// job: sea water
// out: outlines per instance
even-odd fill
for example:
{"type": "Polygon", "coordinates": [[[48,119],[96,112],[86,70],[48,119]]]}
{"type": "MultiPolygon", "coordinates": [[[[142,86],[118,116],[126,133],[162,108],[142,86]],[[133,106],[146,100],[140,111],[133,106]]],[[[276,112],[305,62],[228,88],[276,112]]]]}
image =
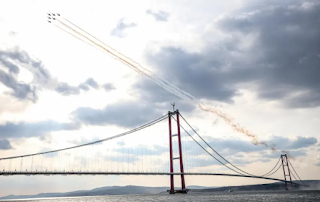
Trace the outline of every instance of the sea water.
{"type": "Polygon", "coordinates": [[[86,197],[54,198],[36,199],[4,200],[0,200],[1,201],[9,201],[38,202],[101,202],[105,201],[112,202],[119,202],[126,201],[130,202],[149,201],[163,201],[167,202],[172,201],[186,201],[184,202],[193,201],[200,201],[239,202],[302,202],[320,202],[320,191],[285,191],[281,192],[237,192],[203,193],[199,193],[177,194],[172,195],[166,194],[157,194],[123,195],[96,196],[86,197]]]}

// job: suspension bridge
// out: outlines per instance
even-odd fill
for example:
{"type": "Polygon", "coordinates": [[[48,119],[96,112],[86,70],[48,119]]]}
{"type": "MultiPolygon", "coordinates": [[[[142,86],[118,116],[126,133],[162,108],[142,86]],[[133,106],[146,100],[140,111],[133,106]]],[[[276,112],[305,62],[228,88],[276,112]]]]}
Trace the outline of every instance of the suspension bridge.
{"type": "Polygon", "coordinates": [[[186,187],[185,176],[189,175],[202,176],[217,176],[236,177],[253,178],[284,182],[286,190],[289,185],[302,185],[304,184],[292,165],[289,158],[285,154],[281,156],[275,165],[267,172],[263,174],[252,174],[243,170],[229,161],[212,147],[191,125],[181,114],[178,110],[168,113],[150,122],[120,134],[108,137],[97,141],[50,151],[23,155],[0,158],[0,176],[25,175],[165,175],[170,177],[170,188],[169,193],[187,193],[188,189],[186,187]],[[175,189],[175,181],[174,176],[178,176],[181,182],[181,189],[175,189]],[[282,167],[283,179],[273,177],[282,167]],[[292,181],[291,176],[296,180],[292,181]]]}

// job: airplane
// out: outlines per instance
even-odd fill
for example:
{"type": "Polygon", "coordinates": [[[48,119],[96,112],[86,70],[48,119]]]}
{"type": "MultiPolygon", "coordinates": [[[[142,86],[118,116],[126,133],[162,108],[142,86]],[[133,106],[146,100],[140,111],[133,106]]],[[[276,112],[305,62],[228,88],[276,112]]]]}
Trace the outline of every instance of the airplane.
{"type": "Polygon", "coordinates": [[[48,19],[51,19],[51,17],[48,17],[48,19]]]}
{"type": "Polygon", "coordinates": [[[56,14],[59,16],[60,16],[60,14],[56,14]]]}
{"type": "Polygon", "coordinates": [[[52,15],[55,16],[54,12],[52,15]]]}
{"type": "Polygon", "coordinates": [[[48,20],[49,24],[50,23],[52,22],[48,20]]]}
{"type": "Polygon", "coordinates": [[[48,13],[49,17],[50,16],[52,15],[48,13]]]}
{"type": "Polygon", "coordinates": [[[55,20],[55,18],[52,19],[55,20]]]}

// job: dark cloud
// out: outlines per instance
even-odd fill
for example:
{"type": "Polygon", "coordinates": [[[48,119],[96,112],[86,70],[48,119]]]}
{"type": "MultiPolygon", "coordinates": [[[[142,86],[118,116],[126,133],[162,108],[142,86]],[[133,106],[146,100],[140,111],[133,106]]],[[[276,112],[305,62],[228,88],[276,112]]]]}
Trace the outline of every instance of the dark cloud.
{"type": "Polygon", "coordinates": [[[0,150],[8,150],[13,148],[10,143],[11,142],[6,139],[0,139],[0,150]]]}
{"type": "Polygon", "coordinates": [[[169,15],[170,17],[169,13],[162,11],[158,10],[160,11],[156,11],[149,9],[145,12],[148,14],[154,17],[156,19],[154,20],[161,21],[168,21],[169,15]]]}
{"type": "Polygon", "coordinates": [[[0,69],[0,82],[4,85],[12,90],[14,92],[9,92],[9,94],[21,100],[30,100],[34,102],[38,99],[37,98],[35,91],[35,87],[28,84],[22,83],[23,82],[18,82],[12,75],[8,74],[0,69]]]}
{"type": "Polygon", "coordinates": [[[111,35],[121,38],[125,37],[126,35],[125,31],[130,28],[132,28],[138,26],[134,23],[126,23],[125,24],[124,19],[120,19],[118,22],[116,27],[111,31],[111,35]]]}
{"type": "Polygon", "coordinates": [[[101,86],[105,89],[103,90],[107,91],[114,90],[115,88],[113,84],[109,83],[106,83],[101,86]]]}
{"type": "MultiPolygon", "coordinates": [[[[261,151],[266,149],[264,146],[260,145],[256,146],[249,142],[239,139],[226,139],[214,138],[207,136],[202,137],[208,142],[208,144],[218,152],[226,156],[231,155],[237,154],[241,152],[247,153],[261,151]]],[[[194,145],[189,147],[187,146],[186,145],[186,149],[191,151],[194,147],[199,148],[197,147],[201,148],[194,142],[190,138],[189,142],[184,140],[183,144],[188,145],[194,145]]],[[[213,152],[210,151],[212,150],[201,141],[198,142],[206,149],[216,156],[213,152]]],[[[201,155],[206,153],[201,149],[201,150],[192,153],[196,154],[201,155]]]]}
{"type": "Polygon", "coordinates": [[[5,67],[9,68],[11,72],[18,73],[19,73],[19,71],[18,66],[12,63],[11,61],[14,61],[19,62],[22,64],[27,64],[27,66],[25,66],[28,70],[32,72],[35,78],[34,79],[41,83],[46,83],[51,77],[50,73],[45,68],[42,62],[38,60],[31,58],[28,53],[22,50],[17,47],[14,48],[9,50],[4,51],[0,51],[0,61],[5,64],[6,62],[5,67]]]}
{"type": "Polygon", "coordinates": [[[320,82],[318,78],[320,74],[320,28],[319,24],[320,12],[320,4],[311,2],[309,7],[301,1],[285,1],[278,4],[275,0],[252,7],[246,5],[244,10],[220,17],[218,21],[214,23],[212,29],[220,31],[228,36],[219,41],[211,42],[215,32],[209,32],[203,37],[207,46],[199,53],[190,52],[181,48],[173,47],[162,47],[159,52],[146,51],[146,59],[163,73],[165,78],[199,98],[203,98],[231,102],[233,97],[238,94],[238,89],[248,85],[245,87],[257,92],[259,98],[280,101],[287,107],[313,107],[320,106],[320,82]]]}
{"type": "Polygon", "coordinates": [[[7,122],[6,124],[2,125],[0,125],[0,137],[1,139],[6,138],[24,138],[42,136],[49,132],[67,130],[76,130],[80,128],[80,124],[76,123],[59,123],[54,121],[48,120],[49,121],[45,121],[33,123],[20,122],[16,123],[7,122]]]}
{"type": "Polygon", "coordinates": [[[85,84],[86,84],[93,88],[98,89],[99,88],[99,84],[92,78],[88,78],[85,82],[85,84]]]}
{"type": "Polygon", "coordinates": [[[0,55],[0,63],[5,67],[10,70],[8,71],[11,73],[13,73],[18,74],[20,70],[18,66],[13,63],[5,58],[4,55],[0,55]]]}
{"type": "Polygon", "coordinates": [[[198,98],[206,98],[230,102],[232,97],[236,95],[237,91],[230,82],[226,82],[226,72],[221,71],[219,67],[222,64],[211,57],[213,56],[189,53],[179,48],[171,47],[163,47],[160,52],[153,54],[147,53],[146,56],[148,61],[159,68],[161,68],[161,72],[165,74],[165,78],[180,88],[185,90],[198,98]]]}
{"type": "Polygon", "coordinates": [[[292,140],[290,139],[278,136],[274,136],[269,142],[268,140],[268,144],[273,145],[275,145],[276,148],[279,148],[284,150],[289,149],[297,149],[309,147],[314,145],[317,143],[317,139],[314,137],[303,137],[299,136],[292,140]]]}
{"type": "Polygon", "coordinates": [[[282,151],[275,151],[271,153],[266,151],[263,151],[259,152],[260,156],[263,156],[263,158],[274,158],[276,159],[280,157],[280,155],[285,153],[288,154],[289,158],[291,157],[295,158],[296,157],[308,156],[307,155],[306,151],[302,150],[291,150],[289,151],[284,152],[282,151]]]}
{"type": "Polygon", "coordinates": [[[37,90],[41,89],[45,89],[54,90],[59,93],[63,95],[75,95],[80,94],[80,90],[88,91],[90,87],[95,89],[99,89],[99,85],[93,78],[89,78],[83,83],[78,86],[71,86],[66,83],[57,81],[57,79],[53,78],[48,70],[44,66],[44,65],[41,61],[31,58],[28,53],[16,47],[12,49],[8,50],[0,50],[0,65],[8,69],[9,73],[4,72],[0,68],[0,83],[1,83],[12,90],[9,94],[21,100],[30,100],[36,103],[37,99],[37,90]],[[20,73],[20,69],[19,65],[21,65],[32,73],[33,77],[32,83],[39,85],[37,89],[33,84],[29,83],[23,83],[17,81],[16,76],[20,73]]]}
{"type": "Polygon", "coordinates": [[[34,83],[40,84],[40,86],[48,88],[52,80],[50,73],[46,70],[42,62],[34,59],[29,56],[28,53],[22,50],[17,47],[9,50],[0,50],[0,64],[9,70],[10,75],[0,70],[0,82],[14,91],[10,94],[15,97],[21,100],[30,100],[34,102],[37,101],[37,97],[36,90],[35,86],[31,84],[19,82],[16,79],[16,77],[12,75],[18,75],[20,71],[19,65],[21,65],[32,73],[34,77],[33,80],[34,83]]]}
{"type": "Polygon", "coordinates": [[[88,107],[81,107],[72,113],[74,120],[79,121],[87,125],[114,125],[126,127],[130,128],[150,121],[160,117],[164,112],[156,109],[152,109],[152,107],[142,102],[136,102],[132,101],[130,102],[117,103],[106,106],[104,109],[96,109],[88,107]]]}
{"type": "Polygon", "coordinates": [[[140,100],[142,100],[146,102],[155,104],[157,108],[166,111],[172,110],[172,108],[171,103],[175,103],[175,109],[179,109],[181,113],[193,111],[196,107],[194,104],[184,100],[170,93],[150,80],[145,78],[143,78],[137,82],[133,87],[133,92],[134,94],[139,96],[140,100]]]}
{"type": "Polygon", "coordinates": [[[78,88],[85,91],[89,91],[89,89],[90,89],[88,85],[82,83],[82,84],[79,85],[78,88]]]}
{"type": "MultiPolygon", "coordinates": [[[[270,152],[269,149],[261,145],[256,146],[249,142],[239,139],[229,139],[213,138],[209,136],[202,136],[207,141],[209,145],[213,148],[219,153],[228,158],[230,157],[232,158],[243,159],[243,152],[247,156],[256,152],[259,152],[265,158],[279,158],[285,149],[292,157],[307,156],[306,151],[300,149],[305,149],[314,145],[317,143],[317,139],[313,137],[296,137],[295,139],[291,139],[277,136],[273,136],[267,143],[270,145],[274,145],[278,150],[270,152]]],[[[191,152],[195,155],[208,155],[202,149],[194,150],[194,148],[200,148],[191,138],[187,138],[190,140],[185,140],[182,142],[185,148],[186,152],[191,152]]],[[[200,140],[198,142],[208,151],[218,158],[219,158],[211,149],[200,140]]],[[[199,139],[194,135],[192,136],[196,139],[199,139]]]]}
{"type": "Polygon", "coordinates": [[[84,83],[82,83],[78,86],[72,86],[66,83],[60,82],[56,88],[55,90],[62,95],[67,96],[72,95],[76,95],[80,94],[80,90],[87,91],[91,88],[88,87],[91,87],[95,89],[97,89],[100,87],[98,83],[92,78],[88,78],[84,83]]]}
{"type": "Polygon", "coordinates": [[[71,95],[76,95],[80,94],[80,89],[83,89],[83,87],[77,87],[68,85],[70,84],[64,83],[60,83],[56,89],[55,90],[62,95],[66,96],[71,95]]]}

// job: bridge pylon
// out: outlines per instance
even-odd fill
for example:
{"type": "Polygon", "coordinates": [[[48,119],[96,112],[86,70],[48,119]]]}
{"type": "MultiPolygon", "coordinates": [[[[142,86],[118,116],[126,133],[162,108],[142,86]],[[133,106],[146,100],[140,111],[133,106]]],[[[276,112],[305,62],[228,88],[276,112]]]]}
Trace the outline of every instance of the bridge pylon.
{"type": "Polygon", "coordinates": [[[282,154],[280,158],[281,158],[282,165],[283,169],[285,184],[285,189],[288,190],[288,180],[291,180],[289,181],[290,183],[292,188],[293,185],[291,177],[291,175],[289,166],[288,159],[286,154],[282,154]]]}
{"type": "Polygon", "coordinates": [[[172,194],[179,193],[184,193],[184,194],[188,192],[188,189],[185,188],[184,167],[183,169],[183,165],[182,148],[181,141],[180,126],[179,117],[179,110],[177,110],[173,112],[168,112],[169,132],[169,142],[170,162],[170,174],[171,172],[170,179],[170,190],[168,190],[168,193],[172,194]],[[181,181],[181,190],[175,190],[174,187],[174,175],[171,173],[174,173],[174,169],[173,162],[175,160],[179,160],[180,165],[181,181]],[[179,156],[177,157],[173,157],[172,138],[173,137],[174,137],[177,136],[178,140],[179,156]],[[171,118],[175,115],[176,115],[177,127],[177,134],[172,135],[172,125],[171,118]]]}

